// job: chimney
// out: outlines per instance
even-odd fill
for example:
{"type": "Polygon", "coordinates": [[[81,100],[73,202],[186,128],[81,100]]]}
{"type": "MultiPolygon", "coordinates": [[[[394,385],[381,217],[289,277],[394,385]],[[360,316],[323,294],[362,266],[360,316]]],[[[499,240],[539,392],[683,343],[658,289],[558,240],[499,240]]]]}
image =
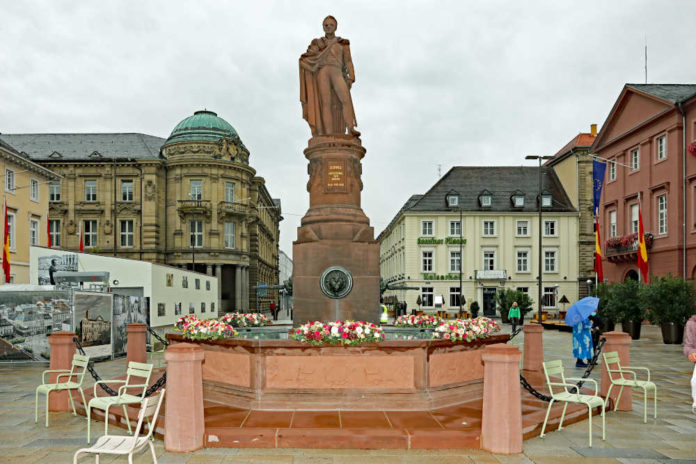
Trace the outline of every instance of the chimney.
{"type": "Polygon", "coordinates": [[[597,124],[591,124],[591,134],[592,136],[596,136],[597,134],[597,124]]]}

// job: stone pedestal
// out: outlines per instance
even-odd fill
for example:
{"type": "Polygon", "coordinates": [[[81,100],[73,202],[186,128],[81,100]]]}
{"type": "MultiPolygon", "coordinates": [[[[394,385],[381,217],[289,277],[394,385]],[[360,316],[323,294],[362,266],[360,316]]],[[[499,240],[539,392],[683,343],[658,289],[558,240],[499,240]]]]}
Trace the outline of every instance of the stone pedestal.
{"type": "MultiPolygon", "coordinates": [[[[606,341],[601,352],[605,353],[617,351],[618,353],[622,367],[630,366],[630,352],[631,336],[623,332],[613,331],[602,334],[606,341]]],[[[625,386],[618,406],[618,410],[625,411],[632,411],[632,389],[625,386]]],[[[601,365],[602,372],[601,377],[601,395],[605,397],[610,385],[609,373],[607,372],[603,357],[601,355],[598,361],[601,365]]],[[[610,396],[614,402],[619,395],[620,387],[613,387],[610,396]]],[[[613,374],[616,378],[620,374],[613,374]]]]}
{"type": "Polygon", "coordinates": [[[542,371],[544,358],[543,347],[543,326],[540,324],[532,323],[528,323],[523,326],[524,340],[523,369],[527,371],[542,371]]]}
{"type": "MultiPolygon", "coordinates": [[[[56,332],[49,336],[48,341],[50,348],[50,361],[49,370],[56,370],[61,369],[70,371],[73,357],[76,352],[76,347],[73,338],[77,335],[73,332],[56,332]]],[[[48,399],[50,411],[71,411],[67,390],[60,392],[51,392],[48,399]]],[[[49,373],[48,383],[55,383],[59,373],[49,373]]],[[[67,381],[68,379],[64,377],[60,381],[67,381]]]]}
{"type": "Polygon", "coordinates": [[[307,186],[310,196],[310,208],[302,219],[297,238],[293,245],[294,320],[299,323],[315,320],[351,319],[377,322],[379,317],[379,245],[374,239],[374,231],[360,206],[362,159],[366,153],[359,139],[351,136],[335,135],[313,137],[304,153],[309,162],[308,170],[310,178],[307,186]],[[352,290],[343,298],[330,298],[322,291],[320,280],[323,273],[331,266],[339,266],[346,269],[352,276],[352,290]]]}
{"type": "Polygon", "coordinates": [[[200,346],[187,343],[180,343],[168,347],[163,355],[167,363],[167,374],[165,416],[165,433],[164,442],[166,451],[177,452],[191,452],[202,448],[204,443],[204,417],[202,367],[204,352],[200,346]]]}
{"type": "Polygon", "coordinates": [[[126,326],[127,336],[127,361],[128,363],[132,362],[145,363],[147,362],[147,350],[146,343],[147,327],[145,324],[137,323],[133,323],[126,326]]]}
{"type": "Polygon", "coordinates": [[[494,453],[505,454],[522,453],[522,427],[521,398],[519,375],[519,365],[521,354],[518,348],[507,344],[488,345],[483,351],[482,358],[484,365],[484,383],[481,437],[481,448],[494,453]]]}

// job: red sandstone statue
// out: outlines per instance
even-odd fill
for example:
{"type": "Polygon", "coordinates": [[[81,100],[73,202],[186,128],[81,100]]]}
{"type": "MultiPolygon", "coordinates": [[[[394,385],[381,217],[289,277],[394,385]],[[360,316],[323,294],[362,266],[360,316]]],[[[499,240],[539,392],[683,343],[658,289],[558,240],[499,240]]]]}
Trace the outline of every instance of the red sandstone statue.
{"type": "Polygon", "coordinates": [[[303,117],[309,124],[313,135],[345,134],[347,129],[349,134],[357,137],[361,134],[355,129],[357,125],[350,92],[350,88],[355,81],[355,75],[348,40],[336,36],[337,22],[333,16],[328,16],[323,20],[324,37],[312,40],[306,52],[299,58],[300,76],[300,98],[303,110],[303,117]]]}

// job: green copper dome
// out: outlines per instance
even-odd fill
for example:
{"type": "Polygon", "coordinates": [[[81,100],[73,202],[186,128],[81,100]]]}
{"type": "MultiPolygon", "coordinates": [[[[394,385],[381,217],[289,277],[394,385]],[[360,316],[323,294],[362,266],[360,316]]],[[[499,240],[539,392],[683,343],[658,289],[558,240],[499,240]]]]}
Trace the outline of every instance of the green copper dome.
{"type": "Polygon", "coordinates": [[[223,138],[228,138],[239,139],[238,135],[235,129],[228,122],[221,118],[214,112],[206,110],[200,110],[180,122],[173,130],[164,145],[179,142],[202,141],[207,141],[216,142],[223,138]]]}

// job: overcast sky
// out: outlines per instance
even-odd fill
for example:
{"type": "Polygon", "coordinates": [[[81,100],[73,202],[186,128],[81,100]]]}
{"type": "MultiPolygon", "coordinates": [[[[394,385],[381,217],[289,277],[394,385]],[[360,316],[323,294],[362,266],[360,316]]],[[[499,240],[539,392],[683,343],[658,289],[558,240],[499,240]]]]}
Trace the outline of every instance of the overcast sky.
{"type": "Polygon", "coordinates": [[[591,123],[603,124],[624,83],[644,83],[644,42],[648,41],[648,83],[695,83],[693,20],[696,16],[695,1],[427,1],[192,1],[107,1],[89,2],[0,0],[0,133],[93,132],[137,132],[166,137],[180,120],[205,107],[232,123],[251,153],[250,163],[265,180],[271,195],[282,199],[281,249],[290,254],[300,219],[308,207],[306,160],[302,154],[310,134],[299,103],[298,58],[313,38],[323,35],[320,22],[329,13],[338,19],[337,35],[350,39],[357,80],[351,92],[364,147],[362,205],[378,235],[410,195],[427,191],[442,173],[456,165],[521,165],[526,154],[553,154],[579,132],[588,132],[591,123]]]}

